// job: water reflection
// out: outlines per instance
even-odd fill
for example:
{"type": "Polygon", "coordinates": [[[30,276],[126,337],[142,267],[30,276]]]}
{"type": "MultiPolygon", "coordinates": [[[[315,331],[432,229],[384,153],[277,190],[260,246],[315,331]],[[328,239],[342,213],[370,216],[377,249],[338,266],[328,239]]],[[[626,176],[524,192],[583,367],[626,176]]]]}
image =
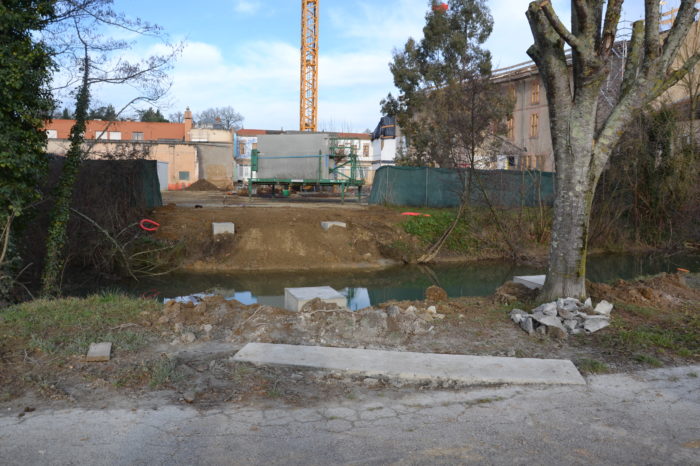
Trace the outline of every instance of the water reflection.
{"type": "MultiPolygon", "coordinates": [[[[230,274],[197,274],[189,273],[175,274],[159,279],[126,284],[121,288],[136,295],[146,292],[156,293],[162,299],[208,291],[249,304],[259,303],[279,307],[284,307],[284,287],[331,286],[347,297],[350,309],[358,309],[391,300],[423,300],[425,289],[431,285],[437,285],[445,289],[450,297],[469,296],[484,296],[493,293],[495,289],[514,275],[544,274],[544,269],[530,266],[515,266],[506,262],[478,262],[480,263],[431,266],[405,266],[377,271],[266,273],[230,274]]],[[[618,279],[628,279],[643,275],[675,271],[679,266],[695,272],[700,271],[700,255],[652,255],[648,254],[632,255],[593,255],[588,258],[588,276],[593,281],[605,282],[618,279]]]]}

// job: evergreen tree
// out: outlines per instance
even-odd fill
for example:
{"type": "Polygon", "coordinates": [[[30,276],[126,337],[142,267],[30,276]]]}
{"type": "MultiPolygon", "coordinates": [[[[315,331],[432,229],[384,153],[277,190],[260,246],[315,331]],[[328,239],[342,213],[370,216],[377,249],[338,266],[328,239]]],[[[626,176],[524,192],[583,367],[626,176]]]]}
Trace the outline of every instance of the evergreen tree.
{"type": "Polygon", "coordinates": [[[138,110],[137,112],[139,116],[140,121],[145,122],[169,122],[169,120],[165,118],[162,114],[159,109],[154,109],[150,107],[146,110],[138,110]]]}
{"type": "Polygon", "coordinates": [[[54,103],[49,90],[50,74],[53,68],[52,53],[47,45],[35,39],[34,33],[44,28],[53,15],[53,2],[37,0],[4,0],[0,4],[0,229],[11,215],[19,215],[26,206],[39,197],[37,186],[46,173],[47,166],[45,153],[46,135],[43,129],[44,121],[50,117],[54,103]]]}

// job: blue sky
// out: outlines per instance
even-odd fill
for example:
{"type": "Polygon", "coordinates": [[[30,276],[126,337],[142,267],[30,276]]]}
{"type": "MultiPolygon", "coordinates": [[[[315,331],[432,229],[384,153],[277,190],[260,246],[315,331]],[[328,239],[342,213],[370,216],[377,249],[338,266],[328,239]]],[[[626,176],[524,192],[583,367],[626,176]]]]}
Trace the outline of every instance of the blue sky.
{"type": "MultiPolygon", "coordinates": [[[[189,106],[194,113],[210,107],[231,105],[244,116],[246,128],[299,129],[299,95],[300,0],[209,0],[205,2],[164,0],[115,0],[115,9],[161,25],[173,40],[185,40],[188,44],[172,71],[173,88],[161,107],[165,115],[189,106]]],[[[320,0],[319,129],[357,131],[374,128],[380,116],[379,101],[395,88],[388,67],[394,48],[401,48],[409,36],[420,38],[428,0],[320,0]]],[[[495,22],[494,31],[487,44],[494,58],[494,67],[504,67],[528,60],[525,51],[532,41],[528,25],[524,15],[528,2],[524,0],[488,0],[495,22]]],[[[126,91],[107,88],[96,90],[95,97],[100,102],[118,104],[126,99],[126,91]]],[[[643,0],[627,0],[624,19],[635,20],[643,17],[643,0]]],[[[561,18],[569,18],[568,0],[552,0],[561,18]]],[[[154,44],[142,42],[135,46],[133,53],[145,55],[154,50],[154,44]]]]}

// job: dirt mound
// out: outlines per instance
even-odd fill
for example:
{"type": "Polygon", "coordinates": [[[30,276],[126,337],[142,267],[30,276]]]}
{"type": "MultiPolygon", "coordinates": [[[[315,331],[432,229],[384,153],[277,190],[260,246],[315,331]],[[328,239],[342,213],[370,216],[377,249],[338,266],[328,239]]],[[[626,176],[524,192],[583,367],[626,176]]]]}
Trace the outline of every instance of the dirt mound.
{"type": "Polygon", "coordinates": [[[494,294],[494,302],[503,304],[507,304],[518,301],[523,302],[533,301],[537,296],[538,290],[529,288],[522,284],[511,281],[508,281],[499,287],[494,294]]]}
{"type": "Polygon", "coordinates": [[[387,244],[411,244],[412,238],[401,228],[401,222],[406,220],[398,212],[375,206],[362,208],[285,206],[284,208],[257,208],[241,207],[192,209],[181,207],[157,209],[154,219],[162,224],[155,236],[165,240],[184,241],[186,248],[185,268],[191,270],[210,271],[344,269],[384,267],[391,262],[390,257],[381,252],[381,246],[387,244]],[[236,228],[236,239],[225,247],[211,250],[211,222],[233,222],[236,228]],[[319,223],[323,221],[340,221],[346,223],[347,228],[335,228],[325,232],[319,223]]]}
{"type": "Polygon", "coordinates": [[[696,302],[700,299],[700,291],[688,287],[682,274],[662,274],[649,278],[628,282],[620,279],[612,285],[587,282],[587,289],[590,295],[596,299],[605,299],[612,302],[621,302],[655,308],[670,309],[696,302]]]}
{"type": "Polygon", "coordinates": [[[433,302],[443,302],[448,300],[448,296],[446,291],[442,288],[436,285],[432,285],[426,289],[425,294],[426,300],[433,302]]]}
{"type": "Polygon", "coordinates": [[[184,189],[191,191],[221,191],[218,187],[205,179],[201,179],[184,189]]]}

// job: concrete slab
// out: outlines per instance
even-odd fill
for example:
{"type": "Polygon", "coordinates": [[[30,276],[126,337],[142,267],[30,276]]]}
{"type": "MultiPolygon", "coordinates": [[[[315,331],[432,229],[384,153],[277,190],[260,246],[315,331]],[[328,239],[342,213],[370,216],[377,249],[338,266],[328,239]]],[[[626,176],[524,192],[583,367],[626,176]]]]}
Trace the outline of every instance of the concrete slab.
{"type": "Polygon", "coordinates": [[[582,385],[586,382],[570,360],[493,357],[389,351],[257,343],[248,343],[234,356],[234,360],[262,364],[298,366],[342,371],[352,374],[363,374],[369,376],[384,376],[409,380],[446,380],[469,384],[553,384],[582,385]]]}
{"type": "Polygon", "coordinates": [[[220,222],[222,223],[212,222],[212,231],[214,236],[221,234],[235,234],[235,227],[234,223],[230,222],[220,222]]]}
{"type": "Polygon", "coordinates": [[[298,312],[309,301],[313,299],[318,298],[325,302],[335,304],[340,307],[347,308],[347,298],[328,286],[323,286],[319,287],[285,288],[285,309],[298,312]]]}
{"type": "Polygon", "coordinates": [[[86,357],[86,362],[102,362],[109,361],[111,352],[112,342],[103,342],[101,343],[91,343],[86,357]]]}
{"type": "Polygon", "coordinates": [[[530,276],[514,276],[513,281],[524,285],[531,289],[535,289],[540,288],[544,285],[546,275],[532,275],[530,276]]]}
{"type": "Polygon", "coordinates": [[[322,221],[321,223],[321,227],[326,231],[328,231],[331,227],[335,226],[343,228],[347,228],[347,224],[345,222],[335,221],[322,221]]]}

